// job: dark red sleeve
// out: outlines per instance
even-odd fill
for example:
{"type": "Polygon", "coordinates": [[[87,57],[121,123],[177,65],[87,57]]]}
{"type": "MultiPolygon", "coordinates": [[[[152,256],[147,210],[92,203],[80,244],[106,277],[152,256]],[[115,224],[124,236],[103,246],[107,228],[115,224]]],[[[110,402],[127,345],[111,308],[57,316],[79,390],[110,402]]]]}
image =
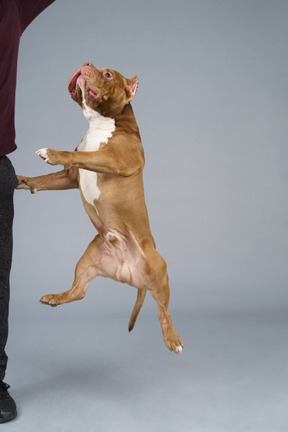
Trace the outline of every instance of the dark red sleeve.
{"type": "Polygon", "coordinates": [[[16,0],[16,2],[18,6],[21,27],[22,33],[32,21],[45,9],[56,0],[16,0]]]}

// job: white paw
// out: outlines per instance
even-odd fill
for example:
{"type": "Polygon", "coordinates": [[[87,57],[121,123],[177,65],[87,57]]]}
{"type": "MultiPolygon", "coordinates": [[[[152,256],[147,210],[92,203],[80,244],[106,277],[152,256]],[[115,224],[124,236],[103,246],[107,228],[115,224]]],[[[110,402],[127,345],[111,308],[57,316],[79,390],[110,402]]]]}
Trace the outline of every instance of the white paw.
{"type": "Polygon", "coordinates": [[[178,345],[180,346],[176,347],[176,353],[179,354],[177,353],[182,354],[183,349],[182,346],[178,345]]]}
{"type": "Polygon", "coordinates": [[[23,183],[19,184],[16,188],[17,189],[30,190],[30,188],[27,184],[23,183]]]}
{"type": "Polygon", "coordinates": [[[37,155],[41,157],[41,158],[45,160],[45,162],[49,162],[47,150],[49,149],[45,148],[42,148],[44,149],[41,149],[37,151],[36,152],[37,155]]]}

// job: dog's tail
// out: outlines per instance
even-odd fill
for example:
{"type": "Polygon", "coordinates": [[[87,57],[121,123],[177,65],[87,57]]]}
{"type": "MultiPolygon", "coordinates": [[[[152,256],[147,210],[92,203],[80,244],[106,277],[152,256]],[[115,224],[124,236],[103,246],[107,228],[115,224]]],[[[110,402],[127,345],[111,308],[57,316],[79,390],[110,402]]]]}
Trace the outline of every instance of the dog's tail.
{"type": "Polygon", "coordinates": [[[128,327],[129,332],[131,332],[134,327],[137,317],[144,302],[144,301],[146,294],[146,289],[138,289],[136,302],[133,310],[131,315],[128,327]]]}

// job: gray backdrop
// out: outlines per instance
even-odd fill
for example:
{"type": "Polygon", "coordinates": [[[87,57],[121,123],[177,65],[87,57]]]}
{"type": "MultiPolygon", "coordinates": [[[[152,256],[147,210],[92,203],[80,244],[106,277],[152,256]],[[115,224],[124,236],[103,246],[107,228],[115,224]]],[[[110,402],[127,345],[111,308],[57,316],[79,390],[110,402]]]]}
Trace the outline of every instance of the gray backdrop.
{"type": "MultiPolygon", "coordinates": [[[[43,146],[71,151],[78,145],[88,125],[79,108],[70,98],[67,88],[69,78],[75,69],[87,60],[100,67],[112,67],[128,77],[138,74],[140,83],[133,105],[142,137],[146,158],[144,177],[146,197],[152,230],[158,249],[167,261],[171,288],[171,308],[174,325],[184,339],[185,350],[182,358],[166,353],[157,319],[157,308],[149,297],[133,333],[128,338],[126,326],[137,293],[132,288],[102,279],[93,280],[84,301],[54,309],[42,306],[36,302],[43,294],[69,289],[73,280],[74,267],[95,232],[83,209],[78,191],[30,193],[22,191],[15,192],[14,262],[12,276],[10,355],[10,379],[24,408],[20,419],[8,427],[30,426],[30,430],[79,430],[81,423],[78,417],[73,420],[60,409],[68,395],[80,389],[85,395],[88,387],[93,401],[94,385],[89,387],[93,375],[101,394],[96,405],[103,416],[86,413],[86,431],[176,431],[246,431],[284,431],[287,424],[287,399],[283,390],[287,375],[286,327],[288,266],[287,140],[287,35],[288,2],[284,0],[177,0],[130,1],[58,0],[23,33],[20,49],[18,76],[16,121],[18,150],[10,156],[18,174],[33,176],[60,170],[44,163],[34,152],[43,146]],[[53,400],[57,400],[48,416],[45,397],[53,400]],[[103,389],[110,383],[107,400],[115,404],[103,403],[103,389]],[[39,420],[35,421],[32,407],[38,401],[39,420]],[[58,414],[54,429],[45,421],[58,414]],[[72,375],[77,382],[71,392],[68,388],[72,375]],[[145,380],[147,393],[137,393],[145,380]],[[150,424],[143,414],[143,406],[149,412],[150,424]],[[135,371],[123,354],[128,351],[135,371]],[[146,382],[145,370],[155,371],[146,382]],[[143,361],[140,376],[136,365],[143,361]],[[125,359],[119,367],[121,352],[125,359]]],[[[76,413],[81,396],[69,401],[76,413]]]]}

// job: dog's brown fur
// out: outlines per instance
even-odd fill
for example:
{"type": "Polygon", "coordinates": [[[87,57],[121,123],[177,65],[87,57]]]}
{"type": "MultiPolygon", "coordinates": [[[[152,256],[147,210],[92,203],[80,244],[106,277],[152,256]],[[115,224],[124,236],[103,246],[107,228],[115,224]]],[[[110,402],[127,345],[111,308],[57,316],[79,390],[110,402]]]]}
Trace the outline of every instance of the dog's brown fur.
{"type": "Polygon", "coordinates": [[[18,176],[19,189],[29,189],[32,193],[42,190],[62,190],[79,187],[85,209],[99,234],[93,240],[76,266],[74,283],[71,289],[62,293],[43,296],[40,300],[43,304],[54,306],[84,298],[89,282],[97,276],[102,276],[130,284],[138,289],[137,299],[129,323],[129,332],[133,329],[137,317],[144,301],[148,289],[157,303],[164,340],[168,348],[176,353],[182,352],[183,343],[173,327],[168,308],[169,300],[169,289],[166,263],[156,250],[155,243],[150,230],[148,215],[145,203],[142,172],[144,164],[144,155],[138,128],[130,102],[135,95],[138,83],[137,77],[128,80],[116,71],[105,69],[98,69],[88,63],[75,71],[69,83],[70,96],[85,110],[85,102],[91,110],[106,118],[115,119],[115,129],[108,141],[101,143],[97,151],[77,151],[72,152],[44,149],[37,151],[39,155],[52,165],[63,165],[65,169],[56,173],[33,178],[18,176]],[[79,169],[97,172],[97,186],[101,192],[100,197],[94,201],[93,205],[86,200],[80,182],[79,169]]]}

